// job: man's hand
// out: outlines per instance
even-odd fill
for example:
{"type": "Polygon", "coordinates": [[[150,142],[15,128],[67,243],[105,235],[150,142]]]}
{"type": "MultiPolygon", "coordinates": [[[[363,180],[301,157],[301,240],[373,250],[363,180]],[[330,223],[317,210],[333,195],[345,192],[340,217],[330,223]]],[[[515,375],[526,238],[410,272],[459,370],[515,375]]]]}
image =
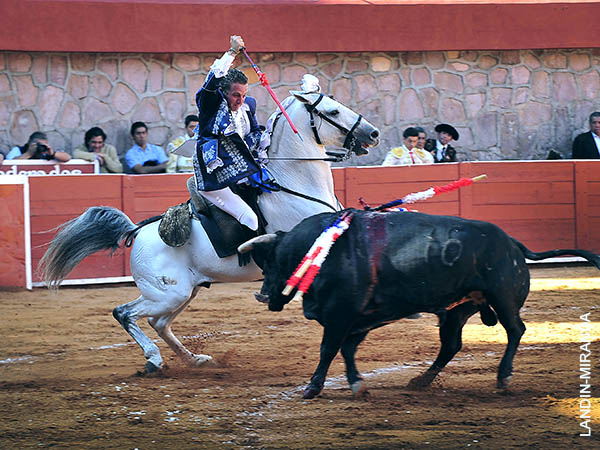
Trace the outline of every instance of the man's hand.
{"type": "Polygon", "coordinates": [[[230,48],[229,52],[233,54],[233,55],[237,55],[240,51],[245,45],[243,40],[241,36],[234,35],[230,37],[230,48]]]}

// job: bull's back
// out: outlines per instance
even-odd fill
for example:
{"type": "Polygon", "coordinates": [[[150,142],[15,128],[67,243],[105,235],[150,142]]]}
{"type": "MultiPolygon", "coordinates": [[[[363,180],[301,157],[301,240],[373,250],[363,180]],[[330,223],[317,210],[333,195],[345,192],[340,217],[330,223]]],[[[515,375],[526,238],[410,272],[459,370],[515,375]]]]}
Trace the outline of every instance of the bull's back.
{"type": "Polygon", "coordinates": [[[388,222],[389,242],[382,260],[382,280],[389,283],[388,291],[407,298],[410,302],[429,303],[432,308],[452,302],[475,290],[486,292],[493,297],[513,295],[524,300],[527,294],[529,285],[529,274],[522,253],[504,231],[491,223],[448,216],[441,216],[407,212],[391,213],[388,222]]]}

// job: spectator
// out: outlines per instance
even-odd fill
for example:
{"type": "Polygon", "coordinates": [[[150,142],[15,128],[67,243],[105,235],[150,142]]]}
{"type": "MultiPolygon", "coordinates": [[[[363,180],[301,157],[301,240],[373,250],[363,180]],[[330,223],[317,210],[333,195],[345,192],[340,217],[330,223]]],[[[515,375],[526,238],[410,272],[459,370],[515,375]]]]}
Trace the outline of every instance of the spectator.
{"type": "Polygon", "coordinates": [[[424,149],[427,137],[426,131],[421,127],[415,127],[418,133],[418,140],[416,146],[416,148],[423,150],[424,149]]]}
{"type": "Polygon", "coordinates": [[[250,152],[258,149],[261,132],[255,116],[256,100],[246,96],[248,91],[248,80],[244,73],[236,69],[229,69],[244,44],[243,38],[234,35],[230,37],[231,48],[220,58],[213,63],[203,86],[196,94],[196,102],[198,107],[199,126],[197,152],[194,160],[197,189],[213,203],[235,218],[242,224],[253,230],[258,230],[258,218],[251,208],[236,194],[231,190],[231,186],[261,172],[261,168],[250,152]]]}
{"type": "Polygon", "coordinates": [[[589,116],[589,123],[590,131],[585,133],[579,134],[574,140],[572,146],[572,159],[600,159],[600,112],[596,111],[589,116]]]}
{"type": "Polygon", "coordinates": [[[123,169],[116,150],[114,146],[105,143],[106,135],[102,129],[98,127],[94,127],[85,132],[84,144],[77,147],[73,150],[73,157],[89,161],[97,160],[100,166],[101,173],[122,173],[123,169]]]}
{"type": "Polygon", "coordinates": [[[434,163],[433,156],[428,152],[422,149],[416,147],[419,137],[418,129],[410,127],[403,131],[403,146],[393,148],[388,152],[381,166],[407,165],[416,164],[430,164],[434,163]]]}
{"type": "Polygon", "coordinates": [[[184,118],[185,128],[185,134],[170,142],[167,147],[169,157],[166,170],[167,173],[179,173],[192,172],[194,171],[193,162],[193,158],[175,154],[172,152],[175,150],[185,142],[193,138],[195,133],[194,131],[199,122],[198,116],[194,115],[189,115],[184,118]]]}
{"type": "Polygon", "coordinates": [[[134,122],[131,127],[131,134],[135,144],[126,152],[125,159],[126,163],[133,173],[140,174],[164,173],[166,169],[168,159],[164,151],[161,147],[151,144],[147,142],[148,134],[148,129],[145,123],[141,122],[134,122]]]}
{"type": "Polygon", "coordinates": [[[435,127],[435,131],[439,134],[437,139],[428,139],[426,142],[425,149],[431,152],[436,163],[449,162],[457,162],[456,151],[450,144],[451,140],[459,140],[459,134],[455,128],[448,124],[440,124],[435,127]]]}
{"type": "Polygon", "coordinates": [[[71,157],[68,153],[61,151],[55,151],[48,143],[46,134],[42,132],[38,131],[31,134],[26,144],[22,146],[16,146],[11,149],[6,156],[6,160],[15,159],[42,159],[48,161],[53,159],[62,162],[70,161],[71,157]]]}
{"type": "Polygon", "coordinates": [[[6,155],[9,152],[3,147],[4,146],[0,147],[0,165],[2,164],[5,159],[6,155]]]}

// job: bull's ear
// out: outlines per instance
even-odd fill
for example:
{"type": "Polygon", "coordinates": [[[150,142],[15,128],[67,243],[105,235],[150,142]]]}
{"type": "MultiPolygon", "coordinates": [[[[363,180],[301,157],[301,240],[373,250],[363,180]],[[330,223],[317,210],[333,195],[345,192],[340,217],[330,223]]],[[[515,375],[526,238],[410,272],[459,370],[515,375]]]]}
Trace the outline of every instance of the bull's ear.
{"type": "Polygon", "coordinates": [[[238,252],[242,254],[250,251],[254,249],[256,245],[267,244],[272,243],[276,241],[278,237],[277,234],[266,234],[264,235],[258,236],[249,240],[242,244],[237,248],[238,252]]]}

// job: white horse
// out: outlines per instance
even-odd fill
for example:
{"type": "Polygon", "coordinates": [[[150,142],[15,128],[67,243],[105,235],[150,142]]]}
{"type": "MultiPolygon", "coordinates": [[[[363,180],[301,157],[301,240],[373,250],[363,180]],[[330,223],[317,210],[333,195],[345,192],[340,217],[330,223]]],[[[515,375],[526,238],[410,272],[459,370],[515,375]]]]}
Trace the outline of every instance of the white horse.
{"type": "MultiPolygon", "coordinates": [[[[176,316],[181,313],[195,296],[201,286],[213,282],[238,282],[262,279],[261,269],[253,262],[240,268],[236,255],[220,259],[212,246],[203,227],[198,220],[192,220],[192,231],[187,243],[180,247],[171,247],[162,242],[158,232],[158,221],[142,227],[132,247],[130,262],[131,273],[141,293],[137,299],[113,309],[113,315],[143,350],[146,361],[146,371],[150,373],[160,368],[163,362],[159,349],[137,324],[138,319],[148,317],[148,322],[176,354],[189,366],[199,366],[212,359],[209,355],[191,353],[171,331],[171,325],[176,316]]],[[[282,116],[274,125],[269,152],[268,169],[280,185],[324,202],[321,203],[280,191],[259,196],[259,205],[268,223],[266,231],[272,233],[278,230],[287,231],[306,217],[340,207],[335,195],[330,163],[326,161],[325,146],[342,147],[348,152],[367,153],[362,148],[377,146],[379,139],[379,130],[355,112],[331,98],[321,94],[294,92],[294,99],[288,99],[286,111],[303,137],[303,142],[295,134],[282,116]]],[[[92,207],[78,217],[63,224],[41,260],[42,273],[47,285],[56,288],[79,262],[92,253],[105,249],[116,249],[136,226],[122,211],[109,207],[92,207]]]]}

